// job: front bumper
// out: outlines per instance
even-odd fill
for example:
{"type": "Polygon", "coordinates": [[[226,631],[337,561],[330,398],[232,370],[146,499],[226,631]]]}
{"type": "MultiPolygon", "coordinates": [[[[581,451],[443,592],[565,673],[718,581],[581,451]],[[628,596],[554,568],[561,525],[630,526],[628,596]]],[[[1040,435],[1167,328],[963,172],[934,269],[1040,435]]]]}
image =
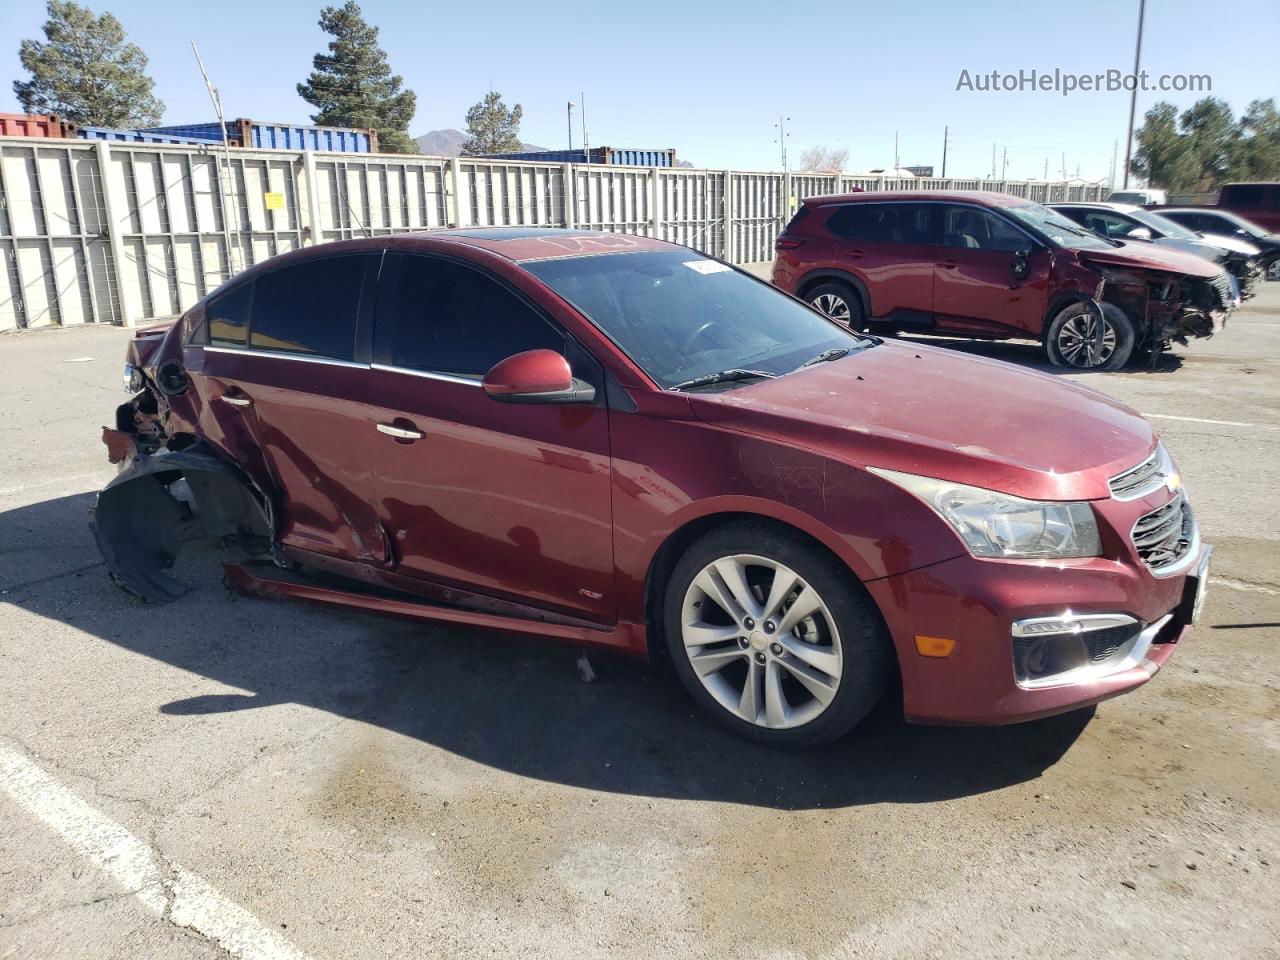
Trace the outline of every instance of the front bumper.
{"type": "MultiPolygon", "coordinates": [[[[1187,570],[1175,576],[1154,577],[1144,568],[1105,558],[1043,562],[981,560],[966,556],[866,584],[888,624],[901,667],[906,718],[916,723],[1001,724],[1030,720],[1076,709],[1128,692],[1146,682],[1163,666],[1198,615],[1211,547],[1201,545],[1187,570]],[[1014,625],[1076,619],[1091,624],[1089,617],[1112,616],[1109,628],[1127,621],[1135,628],[1108,649],[1082,643],[1084,660],[1037,661],[1045,672],[1038,675],[1027,669],[1026,634],[1014,625]],[[916,636],[950,638],[956,642],[949,657],[928,657],[917,652],[916,636]]],[[[1065,650],[1072,627],[1066,622],[1045,635],[1059,637],[1065,650]]]]}

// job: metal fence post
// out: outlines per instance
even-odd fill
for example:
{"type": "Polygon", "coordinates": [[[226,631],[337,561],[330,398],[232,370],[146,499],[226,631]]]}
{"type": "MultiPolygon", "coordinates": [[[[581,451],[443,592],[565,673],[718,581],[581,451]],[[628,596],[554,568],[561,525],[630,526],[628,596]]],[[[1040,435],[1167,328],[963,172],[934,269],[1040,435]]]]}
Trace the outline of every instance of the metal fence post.
{"type": "Polygon", "coordinates": [[[662,228],[662,217],[660,209],[662,198],[659,167],[653,165],[650,176],[650,223],[651,235],[656,238],[663,239],[662,228]]]}
{"type": "Polygon", "coordinates": [[[733,263],[737,263],[736,239],[734,233],[734,220],[735,216],[733,192],[733,172],[725,169],[722,194],[723,252],[724,260],[733,263]]]}
{"type": "Polygon", "coordinates": [[[306,214],[302,221],[305,227],[306,233],[303,245],[314,245],[320,242],[320,230],[321,220],[319,206],[318,179],[313,150],[302,150],[304,186],[307,205],[306,214]]]}
{"type": "Polygon", "coordinates": [[[96,141],[95,146],[96,161],[102,191],[103,219],[110,251],[110,275],[115,286],[121,326],[132,327],[135,323],[124,288],[122,266],[124,254],[120,233],[121,220],[125,219],[119,215],[122,209],[128,217],[127,198],[115,198],[110,170],[111,162],[110,146],[107,141],[96,141]]]}
{"type": "Polygon", "coordinates": [[[456,228],[461,226],[459,172],[460,158],[454,157],[446,161],[449,168],[448,182],[451,188],[451,197],[447,205],[453,221],[448,225],[456,228]]]}
{"type": "Polygon", "coordinates": [[[562,166],[562,192],[564,200],[564,227],[571,229],[576,226],[576,214],[575,181],[573,165],[565,162],[562,166]]]}

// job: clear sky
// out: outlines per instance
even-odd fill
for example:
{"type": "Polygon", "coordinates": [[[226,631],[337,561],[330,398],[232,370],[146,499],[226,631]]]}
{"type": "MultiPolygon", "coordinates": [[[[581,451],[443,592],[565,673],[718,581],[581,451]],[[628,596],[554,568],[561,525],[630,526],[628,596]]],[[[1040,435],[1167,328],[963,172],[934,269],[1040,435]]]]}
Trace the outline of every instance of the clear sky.
{"type": "MultiPolygon", "coordinates": [[[[851,171],[893,165],[896,130],[901,164],[941,164],[944,124],[952,131],[947,167],[952,177],[989,174],[993,141],[1010,178],[1038,177],[1061,168],[1093,180],[1109,174],[1115,138],[1124,138],[1128,93],[957,92],[960,72],[1070,71],[1084,73],[1131,69],[1138,0],[1084,0],[1050,5],[968,0],[962,3],[753,2],[749,0],[644,0],[622,3],[531,3],[526,0],[493,0],[472,4],[363,0],[365,17],[378,26],[393,67],[418,94],[411,134],[464,125],[465,110],[491,87],[524,106],[523,139],[549,147],[566,146],[566,103],[585,91],[592,144],[644,148],[672,147],[697,166],[772,169],[780,165],[774,123],[788,115],[792,157],[815,143],[849,148],[851,171]]],[[[195,38],[229,114],[270,121],[307,122],[309,107],[294,92],[326,38],[316,25],[321,4],[312,0],[219,0],[215,3],[88,0],[91,9],[112,11],[146,53],[169,124],[208,121],[213,114],[188,45],[195,38]]],[[[1280,97],[1280,0],[1149,0],[1142,63],[1153,74],[1210,74],[1214,90],[1239,113],[1252,98],[1280,97]]],[[[39,0],[0,0],[0,111],[18,111],[11,80],[23,76],[16,54],[20,38],[41,36],[45,5],[39,0]]],[[[1160,98],[1186,107],[1202,93],[1139,93],[1139,114],[1160,98]]]]}

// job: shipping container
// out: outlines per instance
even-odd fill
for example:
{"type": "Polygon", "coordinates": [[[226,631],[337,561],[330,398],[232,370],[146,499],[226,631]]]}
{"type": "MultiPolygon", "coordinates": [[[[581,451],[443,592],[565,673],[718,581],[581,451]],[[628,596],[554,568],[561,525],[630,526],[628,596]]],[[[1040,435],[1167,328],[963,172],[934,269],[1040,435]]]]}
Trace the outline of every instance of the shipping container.
{"type": "MultiPolygon", "coordinates": [[[[80,139],[138,143],[175,144],[198,145],[207,147],[215,145],[210,141],[193,137],[176,135],[171,133],[140,129],[119,129],[89,126],[77,128],[77,135],[80,139]]],[[[231,140],[231,146],[237,146],[236,140],[231,140]]]]}
{"type": "Polygon", "coordinates": [[[0,113],[0,136],[14,136],[52,138],[67,138],[75,136],[76,125],[56,115],[33,115],[0,113]]]}
{"type": "MultiPolygon", "coordinates": [[[[377,153],[376,131],[368,129],[266,123],[241,118],[225,122],[226,132],[233,142],[238,142],[248,147],[289,150],[304,150],[351,153],[377,153]]],[[[218,122],[204,123],[145,128],[150,132],[163,133],[209,141],[222,142],[224,129],[218,122]]]]}
{"type": "Polygon", "coordinates": [[[581,149],[568,150],[520,151],[485,155],[492,159],[505,159],[552,163],[585,163],[642,166],[676,167],[676,151],[672,149],[649,149],[594,147],[589,150],[590,157],[581,149]]]}

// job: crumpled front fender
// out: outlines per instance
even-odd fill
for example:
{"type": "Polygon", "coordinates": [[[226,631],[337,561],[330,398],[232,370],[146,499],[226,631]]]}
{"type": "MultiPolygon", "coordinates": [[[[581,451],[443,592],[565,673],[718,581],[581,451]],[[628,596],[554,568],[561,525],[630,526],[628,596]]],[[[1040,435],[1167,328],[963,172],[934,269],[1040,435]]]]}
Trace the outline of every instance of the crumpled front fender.
{"type": "Polygon", "coordinates": [[[270,499],[242,472],[198,443],[181,450],[162,449],[151,455],[139,455],[99,493],[89,524],[113,580],[128,592],[149,602],[167,602],[185,594],[191,587],[167,573],[180,551],[179,525],[188,515],[188,508],[170,489],[179,479],[185,479],[194,500],[194,513],[210,536],[239,538],[243,544],[263,537],[277,560],[281,555],[276,546],[274,515],[270,499]]]}

